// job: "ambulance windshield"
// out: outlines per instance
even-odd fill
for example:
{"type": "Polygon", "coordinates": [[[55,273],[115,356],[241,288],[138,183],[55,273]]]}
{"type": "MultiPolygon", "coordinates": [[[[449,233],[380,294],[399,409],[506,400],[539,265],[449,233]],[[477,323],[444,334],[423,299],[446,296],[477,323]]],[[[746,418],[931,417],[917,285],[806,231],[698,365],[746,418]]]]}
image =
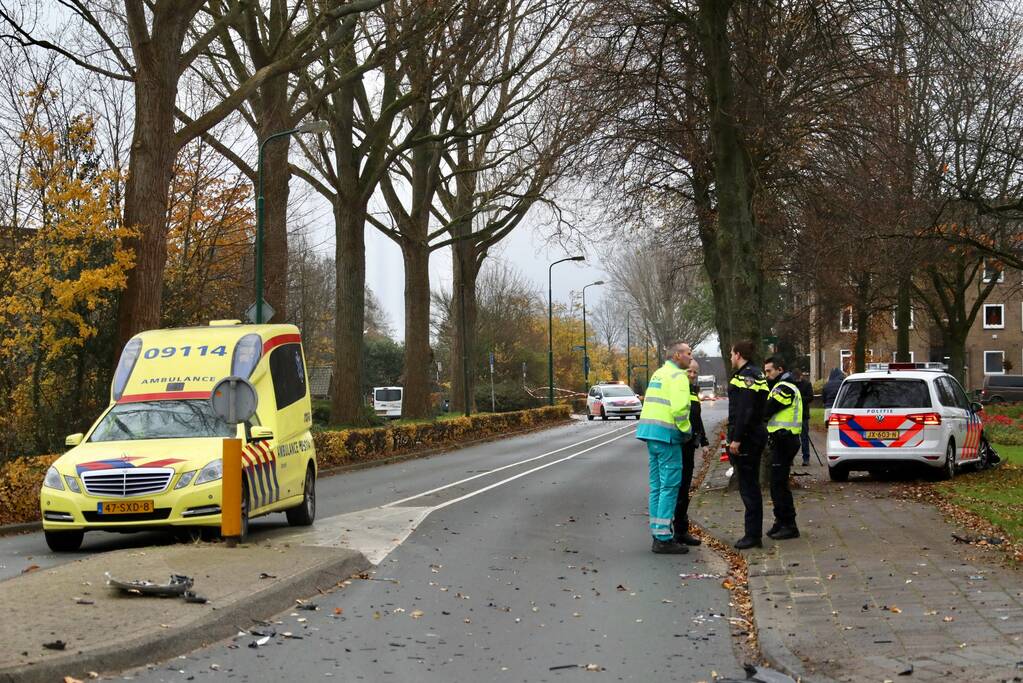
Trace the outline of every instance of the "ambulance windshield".
{"type": "Polygon", "coordinates": [[[221,420],[213,413],[207,400],[161,400],[137,402],[116,405],[107,413],[91,435],[90,442],[122,441],[148,439],[219,437],[235,437],[235,428],[221,420]]]}

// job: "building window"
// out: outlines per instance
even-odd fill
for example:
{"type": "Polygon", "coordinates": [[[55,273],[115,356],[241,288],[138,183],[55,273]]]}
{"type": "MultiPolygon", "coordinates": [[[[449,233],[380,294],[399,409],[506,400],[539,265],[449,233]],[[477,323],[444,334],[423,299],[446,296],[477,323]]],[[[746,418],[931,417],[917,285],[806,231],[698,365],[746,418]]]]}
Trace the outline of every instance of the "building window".
{"type": "MultiPolygon", "coordinates": [[[[915,362],[915,352],[909,351],[910,358],[909,362],[915,362]]],[[[897,362],[897,352],[893,350],[892,355],[891,362],[897,362]]]]}
{"type": "Polygon", "coordinates": [[[856,327],[853,306],[849,305],[842,309],[840,320],[840,332],[856,332],[856,327]]]}
{"type": "Polygon", "coordinates": [[[840,366],[843,373],[850,374],[852,365],[852,352],[849,350],[840,350],[840,366]]]}
{"type": "MultiPolygon", "coordinates": [[[[910,320],[909,324],[908,329],[912,330],[915,329],[915,311],[911,306],[910,311],[910,320]]],[[[893,309],[892,320],[892,326],[894,330],[898,330],[897,317],[897,309],[893,309]]]]}
{"type": "Polygon", "coordinates": [[[1004,329],[1004,305],[1000,304],[985,304],[983,311],[983,329],[1004,329]]]}
{"type": "Polygon", "coordinates": [[[1004,374],[1004,351],[984,351],[984,375],[999,375],[1004,374]]]}
{"type": "Polygon", "coordinates": [[[998,283],[1004,282],[1004,270],[998,261],[991,259],[984,259],[983,267],[984,267],[982,279],[984,283],[991,283],[993,278],[998,283]]]}

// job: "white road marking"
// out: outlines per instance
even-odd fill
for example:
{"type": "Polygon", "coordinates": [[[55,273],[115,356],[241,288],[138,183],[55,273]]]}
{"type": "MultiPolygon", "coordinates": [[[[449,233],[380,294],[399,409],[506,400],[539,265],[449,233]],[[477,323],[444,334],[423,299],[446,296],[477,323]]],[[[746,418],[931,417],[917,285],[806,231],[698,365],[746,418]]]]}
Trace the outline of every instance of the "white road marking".
{"type": "Polygon", "coordinates": [[[434,507],[433,510],[438,510],[473,497],[487,491],[515,480],[532,473],[571,459],[617,440],[626,436],[630,436],[632,432],[628,432],[618,436],[562,458],[549,462],[482,488],[446,502],[434,507]]]}
{"type": "Polygon", "coordinates": [[[556,464],[572,459],[630,435],[635,431],[635,427],[623,427],[575,443],[565,447],[418,494],[414,496],[380,506],[318,520],[313,529],[286,535],[286,539],[303,545],[333,548],[348,548],[360,551],[373,565],[378,565],[396,548],[408,538],[430,513],[442,509],[556,464]],[[397,506],[399,503],[429,495],[477,478],[561,452],[623,430],[628,431],[579,451],[512,476],[436,506],[397,506]]]}
{"type": "Polygon", "coordinates": [[[604,432],[600,434],[536,456],[478,474],[423,492],[401,499],[387,503],[382,507],[393,507],[409,501],[442,491],[485,476],[537,460],[607,436],[629,428],[626,426],[604,432]]]}

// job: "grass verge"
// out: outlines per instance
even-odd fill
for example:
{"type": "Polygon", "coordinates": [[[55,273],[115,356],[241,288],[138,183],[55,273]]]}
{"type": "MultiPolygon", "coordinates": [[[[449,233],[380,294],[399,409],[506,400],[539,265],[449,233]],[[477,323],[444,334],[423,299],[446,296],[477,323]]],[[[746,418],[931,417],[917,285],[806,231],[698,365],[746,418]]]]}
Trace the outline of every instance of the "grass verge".
{"type": "Polygon", "coordinates": [[[935,485],[936,490],[951,504],[977,515],[990,524],[1004,532],[1012,543],[1023,543],[1023,446],[994,444],[995,449],[1003,460],[1003,464],[993,469],[980,472],[974,472],[935,485]]]}

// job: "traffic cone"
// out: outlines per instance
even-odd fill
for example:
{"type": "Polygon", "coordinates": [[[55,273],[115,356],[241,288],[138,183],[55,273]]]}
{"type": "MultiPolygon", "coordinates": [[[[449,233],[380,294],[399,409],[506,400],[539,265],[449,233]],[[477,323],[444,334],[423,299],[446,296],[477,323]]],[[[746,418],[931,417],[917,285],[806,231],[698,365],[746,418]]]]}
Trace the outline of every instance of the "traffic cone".
{"type": "Polygon", "coordinates": [[[721,451],[720,462],[726,462],[730,460],[728,452],[726,436],[724,432],[720,432],[720,443],[721,451]]]}

